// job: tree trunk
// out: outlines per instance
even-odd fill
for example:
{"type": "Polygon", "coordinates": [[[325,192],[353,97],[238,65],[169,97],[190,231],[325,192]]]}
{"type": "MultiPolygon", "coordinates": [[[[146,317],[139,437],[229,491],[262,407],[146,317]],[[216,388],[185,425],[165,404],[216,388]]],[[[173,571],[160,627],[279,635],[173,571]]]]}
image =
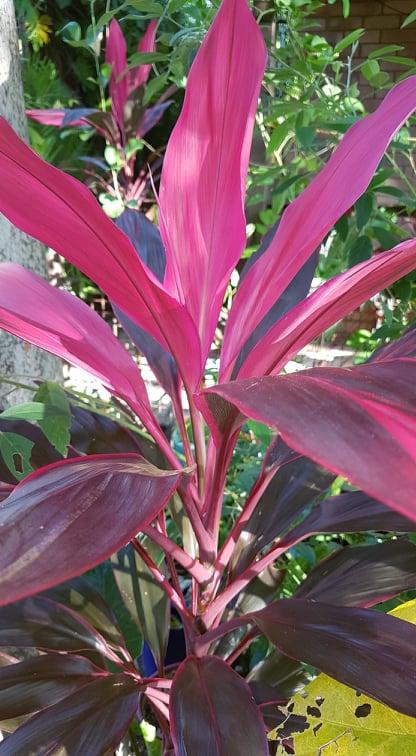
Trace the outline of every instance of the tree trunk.
{"type": "MultiPolygon", "coordinates": [[[[27,130],[14,6],[13,0],[0,0],[0,113],[11,125],[21,137],[27,140],[27,130]]],[[[17,391],[11,386],[1,382],[1,376],[31,383],[33,378],[59,379],[62,374],[60,364],[54,357],[0,330],[0,408],[28,398],[22,391],[17,391]]],[[[0,214],[0,262],[6,260],[18,263],[45,277],[46,273],[46,263],[45,248],[39,243],[16,229],[5,217],[0,214]]]]}

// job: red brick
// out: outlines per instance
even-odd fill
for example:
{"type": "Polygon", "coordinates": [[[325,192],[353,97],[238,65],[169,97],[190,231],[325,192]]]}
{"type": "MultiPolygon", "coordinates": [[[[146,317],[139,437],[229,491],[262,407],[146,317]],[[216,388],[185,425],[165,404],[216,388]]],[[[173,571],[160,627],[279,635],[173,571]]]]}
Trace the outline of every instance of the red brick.
{"type": "Polygon", "coordinates": [[[375,16],[365,17],[363,27],[367,29],[375,29],[379,30],[384,29],[395,29],[399,28],[400,24],[400,18],[399,13],[395,15],[375,16]]]}
{"type": "Polygon", "coordinates": [[[351,5],[351,15],[355,15],[359,16],[364,15],[376,15],[382,13],[382,7],[383,3],[373,0],[369,0],[366,2],[356,2],[352,0],[351,5]]]}
{"type": "Polygon", "coordinates": [[[400,44],[402,45],[408,42],[416,44],[416,28],[414,29],[392,30],[383,30],[381,34],[381,41],[390,44],[400,44]]]}
{"type": "Polygon", "coordinates": [[[353,30],[364,27],[363,21],[362,17],[355,17],[341,18],[330,18],[326,20],[326,24],[327,28],[345,32],[345,30],[353,30]]]}
{"type": "MultiPolygon", "coordinates": [[[[414,0],[388,0],[388,3],[383,2],[383,13],[387,15],[397,13],[404,15],[410,14],[415,8],[415,4],[414,0]]],[[[356,3],[352,2],[351,6],[355,7],[356,3]]]]}
{"type": "Polygon", "coordinates": [[[361,44],[372,43],[379,43],[381,38],[381,31],[377,30],[373,30],[369,31],[366,31],[362,38],[361,39],[361,44]]]}

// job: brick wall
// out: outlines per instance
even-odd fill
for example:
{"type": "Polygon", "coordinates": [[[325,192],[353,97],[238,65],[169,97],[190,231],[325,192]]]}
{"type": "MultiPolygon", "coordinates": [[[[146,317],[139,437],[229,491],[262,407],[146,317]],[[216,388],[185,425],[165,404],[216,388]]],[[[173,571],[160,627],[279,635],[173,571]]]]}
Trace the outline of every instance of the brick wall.
{"type": "MultiPolygon", "coordinates": [[[[358,28],[364,28],[366,33],[362,36],[355,60],[355,64],[362,61],[374,50],[387,45],[394,44],[404,46],[404,50],[397,54],[416,60],[416,22],[402,30],[400,27],[407,15],[416,8],[416,0],[368,0],[364,2],[360,0],[350,0],[350,16],[345,20],[342,15],[342,5],[339,1],[332,5],[327,5],[317,16],[321,23],[322,32],[331,44],[338,42],[341,38],[351,31],[358,28]]],[[[361,90],[367,106],[371,111],[385,92],[376,90],[362,79],[361,90]]],[[[406,69],[397,63],[379,61],[381,69],[389,73],[394,81],[406,69]]]]}

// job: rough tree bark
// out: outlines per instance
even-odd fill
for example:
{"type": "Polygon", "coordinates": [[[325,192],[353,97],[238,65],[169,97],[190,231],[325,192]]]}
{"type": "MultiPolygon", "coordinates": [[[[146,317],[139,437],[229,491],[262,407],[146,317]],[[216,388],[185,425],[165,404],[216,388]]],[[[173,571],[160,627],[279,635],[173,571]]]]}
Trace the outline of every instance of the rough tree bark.
{"type": "MultiPolygon", "coordinates": [[[[0,0],[0,114],[5,117],[20,136],[27,141],[27,127],[25,113],[14,5],[13,0],[0,0]]],[[[24,382],[23,377],[43,377],[49,379],[58,379],[61,374],[60,362],[46,353],[11,336],[0,330],[0,374],[18,378],[24,382]]],[[[8,260],[21,264],[42,276],[46,276],[46,264],[45,249],[37,242],[14,228],[5,217],[0,214],[0,261],[8,260]]],[[[11,387],[0,382],[0,408],[28,397],[20,391],[10,393],[11,387]]]]}

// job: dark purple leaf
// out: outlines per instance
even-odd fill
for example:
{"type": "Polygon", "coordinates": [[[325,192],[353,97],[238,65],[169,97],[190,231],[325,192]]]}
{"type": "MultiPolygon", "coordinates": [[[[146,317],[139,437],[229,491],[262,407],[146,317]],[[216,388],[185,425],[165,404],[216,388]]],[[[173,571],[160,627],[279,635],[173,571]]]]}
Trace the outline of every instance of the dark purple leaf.
{"type": "Polygon", "coordinates": [[[408,519],[396,511],[375,500],[362,491],[343,492],[339,496],[330,497],[317,504],[309,515],[289,534],[295,540],[319,533],[352,533],[368,531],[395,532],[414,532],[416,528],[416,522],[408,519]]]}
{"type": "Polygon", "coordinates": [[[408,541],[403,539],[368,546],[348,547],[339,550],[327,558],[314,568],[296,592],[295,597],[315,600],[342,606],[370,607],[402,592],[416,587],[416,546],[408,541]]]}
{"type": "Polygon", "coordinates": [[[75,652],[88,652],[93,651],[111,658],[115,658],[105,640],[91,625],[78,614],[67,607],[45,596],[34,596],[0,608],[0,647],[37,648],[41,650],[75,652]]]}
{"type": "Polygon", "coordinates": [[[97,116],[100,112],[95,109],[91,108],[76,108],[74,109],[65,109],[64,114],[62,122],[62,127],[72,125],[74,121],[81,121],[84,119],[91,119],[92,116],[97,116]]]}
{"type": "Polygon", "coordinates": [[[0,525],[3,541],[3,548],[0,554],[0,604],[6,604],[52,586],[83,573],[105,559],[128,542],[145,525],[152,521],[170,498],[181,476],[181,471],[161,471],[137,455],[98,455],[93,457],[76,458],[56,463],[31,474],[17,486],[0,509],[0,525]]]}
{"type": "Polygon", "coordinates": [[[5,720],[38,711],[55,703],[96,678],[107,675],[103,670],[96,667],[83,657],[65,654],[44,654],[0,669],[0,720],[5,720]]]}
{"type": "Polygon", "coordinates": [[[415,485],[416,446],[414,442],[416,431],[416,360],[410,357],[355,366],[349,369],[333,368],[315,368],[284,376],[257,378],[221,384],[206,390],[199,397],[199,403],[218,443],[220,430],[232,404],[247,416],[277,428],[288,445],[331,470],[347,478],[354,484],[408,517],[416,518],[415,485]]]}
{"type": "Polygon", "coordinates": [[[164,102],[157,104],[154,106],[145,110],[141,121],[137,130],[136,136],[139,138],[143,137],[149,131],[158,123],[166,109],[172,104],[173,100],[168,100],[164,102]]]}
{"type": "Polygon", "coordinates": [[[310,600],[286,599],[274,603],[259,612],[250,615],[263,634],[283,653],[292,658],[304,661],[341,682],[369,695],[406,715],[416,717],[416,627],[393,616],[370,610],[335,606],[310,600]]]}
{"type": "MultiPolygon", "coordinates": [[[[116,221],[117,226],[128,236],[141,260],[147,265],[155,276],[162,282],[164,277],[166,262],[166,255],[158,229],[141,213],[127,208],[116,221]]],[[[146,358],[151,368],[161,385],[171,397],[176,397],[179,390],[179,376],[173,357],[151,336],[127,317],[121,309],[113,304],[114,311],[123,328],[129,337],[146,358]]]]}
{"type": "Polygon", "coordinates": [[[306,671],[301,663],[282,654],[277,649],[272,648],[271,652],[264,658],[257,663],[250,671],[246,678],[252,688],[253,685],[263,685],[275,689],[275,700],[284,701],[288,700],[297,692],[303,689],[307,679],[306,671]]]}
{"type": "Polygon", "coordinates": [[[132,677],[122,674],[105,676],[88,684],[57,703],[36,714],[0,743],[0,756],[17,756],[17,754],[47,754],[62,751],[73,756],[101,756],[109,750],[117,747],[135,714],[138,706],[138,689],[136,681],[132,677]]]}
{"type": "Polygon", "coordinates": [[[170,700],[170,711],[172,735],[176,756],[235,756],[240,744],[247,756],[266,756],[268,752],[265,728],[259,711],[253,700],[252,694],[246,682],[223,661],[213,656],[198,658],[189,656],[180,666],[174,677],[170,700]]]}
{"type": "Polygon", "coordinates": [[[305,457],[301,457],[282,466],[271,480],[252,515],[248,521],[237,542],[233,556],[233,572],[239,573],[247,567],[254,559],[257,553],[269,544],[279,535],[283,534],[300,515],[306,506],[312,502],[327,489],[335,476],[305,457]]]}

